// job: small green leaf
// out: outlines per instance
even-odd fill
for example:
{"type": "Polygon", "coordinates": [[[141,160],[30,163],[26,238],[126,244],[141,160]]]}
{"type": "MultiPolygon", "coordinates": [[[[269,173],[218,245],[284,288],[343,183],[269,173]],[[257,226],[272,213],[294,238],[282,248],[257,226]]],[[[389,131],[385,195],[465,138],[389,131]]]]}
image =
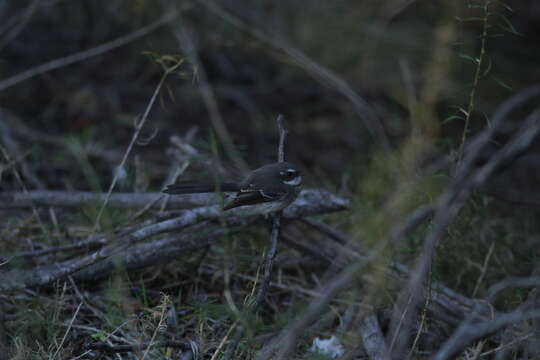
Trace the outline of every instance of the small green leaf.
{"type": "Polygon", "coordinates": [[[514,90],[511,86],[507,84],[501,79],[494,76],[492,76],[493,80],[502,87],[510,91],[512,91],[514,90]]]}
{"type": "Polygon", "coordinates": [[[464,59],[469,60],[474,63],[476,64],[478,63],[478,59],[466,54],[459,54],[460,57],[464,59]]]}
{"type": "Polygon", "coordinates": [[[91,337],[96,340],[104,342],[107,340],[107,334],[105,332],[101,331],[98,332],[93,334],[92,333],[91,337]]]}

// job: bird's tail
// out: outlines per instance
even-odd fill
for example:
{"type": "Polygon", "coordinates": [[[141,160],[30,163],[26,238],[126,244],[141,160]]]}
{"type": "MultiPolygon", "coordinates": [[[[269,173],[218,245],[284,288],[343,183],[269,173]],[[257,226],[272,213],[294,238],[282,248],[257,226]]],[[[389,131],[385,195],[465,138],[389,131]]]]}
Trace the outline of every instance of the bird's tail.
{"type": "Polygon", "coordinates": [[[236,192],[240,190],[238,184],[230,182],[218,183],[201,183],[190,181],[182,181],[174,184],[168,185],[166,189],[162,191],[169,194],[181,194],[200,193],[223,192],[236,192]]]}

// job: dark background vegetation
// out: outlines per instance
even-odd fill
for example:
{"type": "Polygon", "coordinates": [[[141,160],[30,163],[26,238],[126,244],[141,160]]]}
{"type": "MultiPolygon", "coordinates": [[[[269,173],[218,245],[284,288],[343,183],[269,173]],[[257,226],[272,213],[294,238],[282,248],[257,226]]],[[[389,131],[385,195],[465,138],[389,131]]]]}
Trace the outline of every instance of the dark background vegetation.
{"type": "MultiPolygon", "coordinates": [[[[445,169],[424,174],[446,155],[455,160],[463,143],[488,125],[496,107],[513,94],[540,81],[540,1],[509,0],[491,3],[483,61],[477,85],[475,80],[482,43],[483,21],[482,1],[404,1],[221,1],[219,13],[202,2],[177,1],[180,16],[145,35],[116,48],[6,86],[6,81],[20,73],[127,35],[169,13],[173,2],[138,0],[27,0],[3,2],[0,8],[0,142],[23,173],[23,182],[28,189],[106,191],[131,138],[134,124],[144,111],[164,71],[158,62],[166,55],[184,58],[179,74],[168,77],[126,167],[126,175],[115,190],[141,192],[161,190],[171,172],[171,135],[183,136],[196,127],[192,144],[199,152],[183,177],[206,178],[218,162],[230,177],[242,174],[217,136],[199,87],[206,82],[211,88],[225,126],[241,158],[251,169],[275,160],[278,137],[275,117],[284,113],[289,131],[285,157],[305,169],[307,186],[325,188],[352,200],[351,210],[324,219],[369,246],[416,205],[432,203],[452,175],[445,169]],[[388,146],[366,128],[366,115],[339,84],[343,82],[371,107],[388,140],[388,146]],[[195,50],[190,53],[176,32],[186,33],[195,50]],[[332,74],[328,78],[309,67],[310,60],[332,74]],[[287,49],[303,52],[307,60],[294,58],[287,49]],[[472,109],[467,130],[463,118],[472,109]],[[244,25],[227,21],[231,14],[244,25]],[[468,106],[474,90],[473,109],[468,106]]],[[[507,277],[528,276],[537,271],[540,248],[538,183],[540,179],[538,143],[528,152],[503,168],[472,196],[445,235],[434,259],[432,277],[470,297],[483,297],[490,286],[507,277]]],[[[199,258],[185,259],[129,277],[129,281],[120,275],[104,283],[79,285],[98,293],[111,323],[94,326],[106,333],[144,305],[150,320],[152,306],[158,309],[161,291],[170,294],[182,314],[196,314],[210,344],[220,340],[224,330],[202,318],[212,311],[227,314],[222,270],[230,266],[233,273],[255,274],[266,234],[256,231],[248,236],[261,239],[252,244],[215,245],[207,260],[216,273],[189,274],[199,258]],[[230,263],[223,266],[223,252],[232,251],[230,263]]],[[[7,297],[11,304],[6,328],[14,358],[39,358],[51,353],[64,332],[53,324],[71,318],[73,307],[64,295],[70,291],[59,286],[7,297]]],[[[60,212],[55,237],[43,240],[31,212],[1,208],[0,254],[25,250],[34,242],[56,244],[89,232],[97,211],[87,207],[72,213],[60,212]]],[[[22,190],[8,159],[1,158],[0,187],[2,191],[22,190]]],[[[325,268],[285,272],[306,288],[314,287],[325,268]]],[[[393,254],[402,262],[411,262],[421,246],[421,236],[413,236],[393,254]]],[[[502,310],[513,308],[530,295],[527,289],[506,293],[496,305],[502,310]]],[[[243,280],[239,279],[232,287],[238,302],[242,302],[243,280]]],[[[268,330],[287,321],[267,316],[268,330]]],[[[75,343],[64,349],[66,359],[77,355],[75,343]]],[[[332,335],[331,325],[317,334],[332,335]]],[[[191,328],[186,334],[203,337],[191,328]]],[[[519,113],[508,122],[523,120],[519,113]]],[[[285,299],[274,293],[274,302],[285,299]]],[[[107,223],[114,230],[115,217],[107,223]]],[[[344,340],[352,350],[357,345],[344,340]]],[[[112,213],[122,219],[128,215],[112,213]]]]}

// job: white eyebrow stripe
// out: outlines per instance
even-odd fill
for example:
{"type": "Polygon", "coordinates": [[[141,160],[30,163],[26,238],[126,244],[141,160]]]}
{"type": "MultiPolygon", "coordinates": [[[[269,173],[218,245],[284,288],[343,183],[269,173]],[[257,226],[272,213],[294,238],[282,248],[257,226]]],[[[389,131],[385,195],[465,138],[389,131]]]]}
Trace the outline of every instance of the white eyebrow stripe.
{"type": "Polygon", "coordinates": [[[298,176],[288,181],[283,181],[283,183],[287,185],[296,186],[300,184],[302,180],[302,176],[298,176]]]}
{"type": "Polygon", "coordinates": [[[241,188],[240,191],[241,192],[247,192],[254,191],[254,185],[255,184],[251,183],[245,188],[241,188]]]}
{"type": "Polygon", "coordinates": [[[288,171],[286,172],[297,172],[297,170],[295,169],[290,168],[286,170],[288,171]]]}

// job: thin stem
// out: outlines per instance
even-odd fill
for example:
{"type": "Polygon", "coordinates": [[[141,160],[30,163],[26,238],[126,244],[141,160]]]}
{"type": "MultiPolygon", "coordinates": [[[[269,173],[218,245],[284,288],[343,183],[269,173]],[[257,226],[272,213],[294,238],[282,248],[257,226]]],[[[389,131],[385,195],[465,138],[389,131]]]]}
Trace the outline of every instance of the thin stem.
{"type": "Polygon", "coordinates": [[[465,114],[465,123],[460,145],[458,162],[460,162],[462,158],[465,143],[469,129],[471,115],[474,110],[475,106],[475,97],[477,88],[481,77],[482,67],[483,66],[486,49],[487,32],[489,25],[488,21],[490,13],[488,8],[492,1],[485,1],[484,8],[483,26],[481,39],[480,52],[478,58],[476,59],[477,63],[475,74],[473,81],[473,85],[469,97],[469,101],[466,113],[465,114]]]}
{"type": "MultiPolygon", "coordinates": [[[[137,123],[131,140],[118,168],[118,170],[123,168],[132,149],[138,138],[141,131],[144,126],[155,101],[168,75],[174,72],[182,63],[181,61],[166,69],[157,86],[154,91],[149,103],[146,108],[141,120],[137,123]]],[[[97,230],[105,208],[110,198],[112,192],[118,180],[120,171],[116,171],[108,190],[107,194],[96,219],[92,233],[93,235],[97,230]]]]}

